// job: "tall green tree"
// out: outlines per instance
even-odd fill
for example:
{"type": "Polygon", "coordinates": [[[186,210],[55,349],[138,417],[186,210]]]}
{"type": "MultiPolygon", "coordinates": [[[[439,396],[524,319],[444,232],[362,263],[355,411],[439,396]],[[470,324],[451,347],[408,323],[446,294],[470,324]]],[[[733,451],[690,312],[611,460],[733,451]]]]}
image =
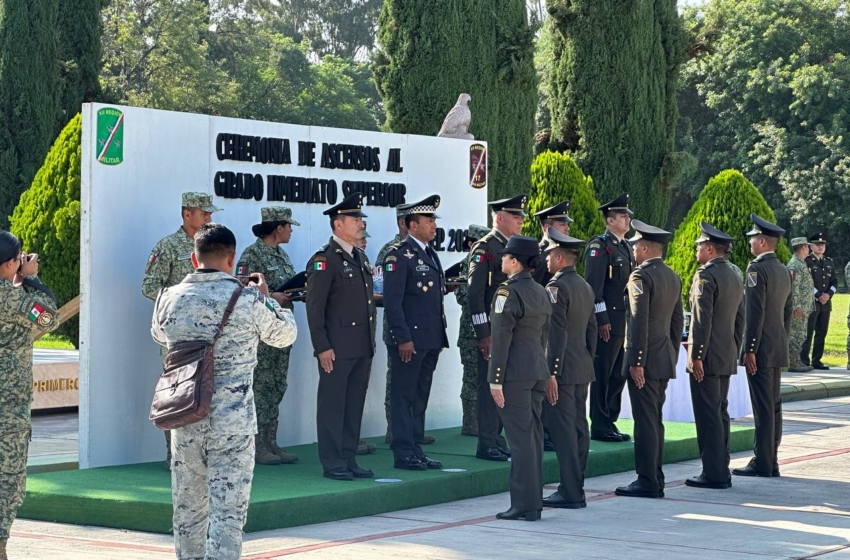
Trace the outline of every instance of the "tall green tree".
{"type": "Polygon", "coordinates": [[[101,42],[102,25],[101,20],[101,9],[109,0],[75,0],[59,2],[58,29],[59,53],[59,71],[62,85],[58,108],[58,125],[54,134],[59,133],[73,116],[80,112],[82,102],[101,101],[101,90],[99,80],[102,53],[101,42]]]}
{"type": "Polygon", "coordinates": [[[685,21],[693,36],[692,44],[698,55],[684,68],[681,111],[689,126],[682,145],[699,159],[698,172],[686,182],[684,195],[694,196],[707,177],[726,167],[740,168],[759,188],[784,224],[803,234],[826,227],[835,241],[830,251],[840,250],[839,258],[850,256],[850,134],[850,19],[846,0],[711,0],[698,9],[686,10],[685,21]]]}
{"type": "Polygon", "coordinates": [[[47,0],[36,2],[21,0],[3,0],[0,4],[0,227],[8,228],[8,220],[21,194],[29,185],[42,162],[54,138],[57,119],[57,93],[61,85],[56,68],[58,45],[56,29],[59,10],[59,0],[47,0]]]}
{"type": "Polygon", "coordinates": [[[380,50],[375,53],[373,67],[378,89],[384,101],[387,115],[386,129],[394,132],[433,136],[437,134],[446,115],[463,92],[471,95],[472,124],[468,132],[489,143],[489,194],[492,199],[528,191],[536,106],[536,77],[533,63],[535,26],[529,25],[524,0],[494,0],[487,2],[472,0],[385,0],[379,20],[378,38],[380,50]]]}
{"type": "Polygon", "coordinates": [[[551,27],[554,62],[550,74],[551,148],[573,154],[579,166],[593,177],[600,200],[606,201],[628,191],[638,218],[654,224],[664,224],[671,193],[688,157],[675,152],[674,142],[677,116],[676,95],[679,69],[685,55],[685,38],[674,0],[599,1],[595,0],[550,0],[547,4],[550,16],[547,21],[551,27]]]}

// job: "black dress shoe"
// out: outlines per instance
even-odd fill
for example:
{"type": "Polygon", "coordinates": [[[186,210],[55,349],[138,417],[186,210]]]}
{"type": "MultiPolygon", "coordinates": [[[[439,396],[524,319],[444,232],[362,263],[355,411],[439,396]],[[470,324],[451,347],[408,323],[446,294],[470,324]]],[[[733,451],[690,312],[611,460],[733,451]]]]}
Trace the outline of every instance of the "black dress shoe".
{"type": "Polygon", "coordinates": [[[615,432],[608,432],[608,433],[596,435],[591,435],[591,439],[597,441],[620,443],[625,441],[621,435],[615,432]]]}
{"type": "Polygon", "coordinates": [[[731,481],[716,482],[705,477],[704,474],[698,476],[689,478],[685,481],[685,485],[696,488],[715,489],[726,489],[731,488],[732,484],[731,481]]]}
{"type": "Polygon", "coordinates": [[[419,461],[425,465],[429,469],[443,469],[443,464],[439,461],[434,460],[424,455],[418,457],[419,461]]]}
{"type": "Polygon", "coordinates": [[[778,466],[774,466],[772,473],[772,477],[780,477],[780,471],[778,466]]]}
{"type": "Polygon", "coordinates": [[[428,466],[420,461],[415,455],[411,455],[400,459],[396,459],[394,462],[394,467],[399,469],[412,470],[427,470],[428,466]]]}
{"type": "Polygon", "coordinates": [[[566,509],[578,509],[585,508],[587,504],[585,500],[577,502],[572,502],[565,500],[557,491],[549,496],[543,499],[543,505],[547,507],[566,509]]]}
{"type": "Polygon", "coordinates": [[[493,447],[494,448],[479,449],[476,453],[476,458],[492,461],[507,461],[507,457],[497,448],[493,447]]]}
{"type": "Polygon", "coordinates": [[[639,482],[635,481],[628,486],[616,488],[615,493],[617,496],[630,497],[657,498],[663,498],[664,494],[663,490],[659,491],[652,491],[639,484],[639,482]]]}
{"type": "Polygon", "coordinates": [[[417,444],[422,445],[427,445],[434,444],[436,440],[437,439],[433,436],[429,435],[424,435],[422,439],[421,440],[416,442],[417,444]]]}
{"type": "Polygon", "coordinates": [[[829,370],[830,368],[822,363],[820,362],[814,362],[810,365],[816,369],[821,370],[829,370]]]}
{"type": "Polygon", "coordinates": [[[748,465],[744,467],[732,469],[732,474],[739,476],[756,477],[772,477],[772,473],[763,473],[759,471],[752,465],[748,465]]]}
{"type": "Polygon", "coordinates": [[[323,476],[332,480],[345,481],[350,481],[354,479],[353,473],[348,469],[344,467],[338,467],[324,472],[323,476]]]}
{"type": "Polygon", "coordinates": [[[541,510],[529,511],[524,511],[513,507],[506,511],[496,514],[497,519],[510,520],[516,520],[523,519],[527,521],[536,521],[540,519],[541,514],[541,510]]]}
{"type": "Polygon", "coordinates": [[[359,466],[355,466],[354,468],[349,468],[354,478],[359,478],[363,479],[368,478],[373,478],[374,474],[372,470],[368,469],[360,468],[359,466]]]}
{"type": "Polygon", "coordinates": [[[510,448],[506,445],[499,445],[501,446],[497,446],[498,451],[504,455],[506,457],[510,457],[512,456],[512,452],[510,448]]]}

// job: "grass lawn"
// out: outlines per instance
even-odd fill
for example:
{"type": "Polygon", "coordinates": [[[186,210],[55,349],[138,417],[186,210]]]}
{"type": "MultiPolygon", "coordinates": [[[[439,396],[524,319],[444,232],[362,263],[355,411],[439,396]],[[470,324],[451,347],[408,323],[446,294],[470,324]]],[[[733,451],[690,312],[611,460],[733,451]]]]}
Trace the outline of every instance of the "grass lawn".
{"type": "Polygon", "coordinates": [[[825,365],[832,366],[846,367],[848,361],[847,359],[846,344],[848,331],[847,320],[850,303],[850,294],[836,294],[833,299],[833,304],[830,319],[830,325],[825,344],[825,349],[823,361],[825,365]]]}
{"type": "Polygon", "coordinates": [[[34,348],[45,349],[74,350],[74,347],[66,337],[59,335],[48,334],[43,337],[34,343],[34,348]]]}

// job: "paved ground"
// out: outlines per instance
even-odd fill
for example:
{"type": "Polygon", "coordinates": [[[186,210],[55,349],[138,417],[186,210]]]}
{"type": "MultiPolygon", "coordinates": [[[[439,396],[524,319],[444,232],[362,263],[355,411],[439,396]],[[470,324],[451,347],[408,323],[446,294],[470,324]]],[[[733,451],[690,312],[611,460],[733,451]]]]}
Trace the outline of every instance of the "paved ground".
{"type": "MultiPolygon", "coordinates": [[[[559,558],[653,560],[686,558],[690,560],[799,559],[850,560],[850,397],[786,404],[785,438],[781,450],[781,479],[735,479],[732,490],[695,490],[682,485],[684,479],[699,472],[699,462],[681,463],[664,468],[670,483],[663,501],[613,497],[613,489],[632,480],[633,472],[587,480],[589,508],[577,511],[545,510],[540,523],[497,521],[492,515],[509,507],[506,494],[332,523],[247,535],[244,558],[264,560],[294,556],[336,559],[411,558],[447,559],[476,558],[544,559],[559,558]]],[[[9,547],[10,559],[121,560],[150,560],[174,558],[170,536],[19,520],[15,523],[9,547]]],[[[744,465],[750,454],[744,453],[733,458],[733,466],[744,465]]]]}

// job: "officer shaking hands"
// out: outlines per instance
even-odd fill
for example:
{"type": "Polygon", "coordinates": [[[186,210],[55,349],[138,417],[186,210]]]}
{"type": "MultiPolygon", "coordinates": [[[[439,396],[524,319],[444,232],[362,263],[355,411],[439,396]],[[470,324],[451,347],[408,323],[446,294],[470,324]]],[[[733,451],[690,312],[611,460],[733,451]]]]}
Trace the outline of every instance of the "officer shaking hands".
{"type": "Polygon", "coordinates": [[[384,259],[384,307],[389,327],[385,335],[388,354],[392,361],[393,381],[391,387],[392,441],[395,468],[410,470],[442,469],[442,463],[431,459],[422,451],[419,443],[424,436],[425,416],[434,372],[441,350],[449,346],[446,331],[447,324],[444,307],[445,281],[439,257],[429,244],[436,236],[438,216],[436,212],[441,198],[436,194],[419,202],[401,207],[408,234],[405,240],[391,247],[384,259]]]}

